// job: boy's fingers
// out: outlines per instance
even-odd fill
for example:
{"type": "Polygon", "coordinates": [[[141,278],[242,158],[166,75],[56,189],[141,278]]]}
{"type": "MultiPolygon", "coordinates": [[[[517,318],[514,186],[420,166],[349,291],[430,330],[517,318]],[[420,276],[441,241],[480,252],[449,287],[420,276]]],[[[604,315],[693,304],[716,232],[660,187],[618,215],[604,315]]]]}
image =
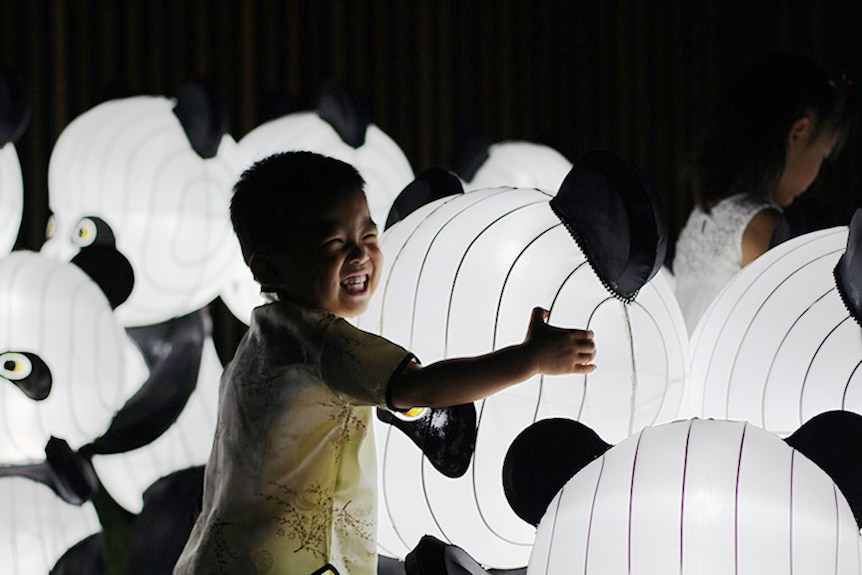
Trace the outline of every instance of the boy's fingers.
{"type": "Polygon", "coordinates": [[[537,306],[533,308],[532,312],[531,323],[536,323],[540,322],[542,323],[546,323],[549,316],[549,311],[537,306]]]}

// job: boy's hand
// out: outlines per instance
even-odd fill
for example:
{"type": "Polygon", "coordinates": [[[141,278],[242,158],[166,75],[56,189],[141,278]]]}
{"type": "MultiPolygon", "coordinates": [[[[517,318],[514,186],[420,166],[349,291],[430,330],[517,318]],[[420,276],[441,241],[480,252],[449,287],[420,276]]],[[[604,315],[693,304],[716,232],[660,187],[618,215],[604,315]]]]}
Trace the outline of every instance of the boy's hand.
{"type": "Polygon", "coordinates": [[[566,329],[552,326],[547,323],[550,312],[540,307],[534,307],[524,344],[530,351],[537,372],[550,375],[574,373],[579,374],[589,374],[597,367],[592,363],[597,353],[592,330],[566,329]]]}

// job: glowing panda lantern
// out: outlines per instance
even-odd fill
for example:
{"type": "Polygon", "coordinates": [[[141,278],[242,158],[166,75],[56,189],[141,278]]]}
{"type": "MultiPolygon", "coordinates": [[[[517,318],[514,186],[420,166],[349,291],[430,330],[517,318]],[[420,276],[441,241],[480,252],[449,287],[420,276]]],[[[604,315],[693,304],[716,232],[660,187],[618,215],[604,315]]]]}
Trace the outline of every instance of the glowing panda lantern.
{"type": "Polygon", "coordinates": [[[531,309],[538,305],[550,310],[551,324],[595,330],[599,369],[588,376],[537,377],[477,403],[478,427],[474,456],[464,476],[453,478],[442,476],[403,433],[377,422],[381,510],[379,541],[382,554],[402,558],[426,533],[461,546],[481,563],[500,568],[525,566],[535,533],[508,509],[499,476],[506,449],[517,434],[537,419],[555,416],[574,417],[597,427],[609,437],[624,438],[642,427],[677,417],[688,354],[686,331],[673,293],[659,271],[664,257],[665,233],[655,198],[635,170],[609,153],[590,153],[578,160],[556,194],[524,188],[493,188],[449,196],[421,207],[388,229],[381,239],[385,265],[377,296],[358,322],[360,328],[379,333],[413,351],[422,362],[481,353],[523,341],[531,309]]]}
{"type": "Polygon", "coordinates": [[[527,574],[699,573],[704,575],[733,573],[862,574],[862,540],[859,535],[860,503],[860,454],[862,417],[848,412],[829,412],[809,421],[785,442],[777,436],[747,422],[723,420],[682,420],[646,428],[612,447],[589,428],[568,419],[541,420],[523,432],[511,446],[504,468],[504,480],[511,505],[525,521],[538,527],[527,574]]]}
{"type": "Polygon", "coordinates": [[[4,511],[0,524],[0,571],[25,575],[47,572],[69,547],[100,529],[94,508],[85,502],[96,485],[92,470],[71,452],[103,432],[129,392],[125,368],[128,340],[112,311],[131,290],[131,270],[118,253],[100,249],[78,256],[74,263],[56,261],[31,251],[15,251],[0,260],[0,450],[0,506],[4,511]],[[90,274],[94,264],[106,257],[115,273],[112,282],[102,288],[90,274]]]}
{"type": "Polygon", "coordinates": [[[741,271],[712,303],[692,334],[692,352],[688,408],[691,415],[748,420],[779,435],[786,435],[815,414],[832,409],[845,409],[862,412],[862,330],[859,323],[862,307],[859,245],[862,240],[862,211],[857,210],[849,227],[839,227],[810,233],[790,240],[770,250],[741,271]]]}
{"type": "Polygon", "coordinates": [[[76,249],[115,245],[129,260],[134,270],[134,288],[128,300],[116,312],[136,346],[129,346],[130,380],[136,381],[106,431],[84,447],[109,492],[132,513],[141,509],[143,489],[165,474],[206,460],[215,426],[218,382],[222,367],[211,338],[211,324],[206,307],[233,271],[233,261],[241,258],[227,215],[231,188],[245,163],[235,142],[225,131],[226,112],[202,87],[191,84],[182,87],[176,99],[152,96],[140,96],[104,102],[75,119],[62,133],[53,151],[49,168],[50,203],[54,213],[52,237],[43,246],[43,252],[57,258],[69,257],[76,249]]]}
{"type": "Polygon", "coordinates": [[[23,85],[19,78],[12,76],[0,76],[0,254],[5,254],[12,250],[17,239],[23,211],[23,184],[20,166],[14,143],[23,134],[29,120],[30,108],[24,92],[23,85]]]}
{"type": "Polygon", "coordinates": [[[117,313],[124,326],[153,325],[202,308],[216,298],[221,285],[227,280],[238,252],[227,211],[232,186],[245,163],[235,141],[212,121],[219,111],[202,88],[190,84],[181,88],[176,99],[158,96],[136,96],[105,101],[74,119],[61,133],[51,154],[48,177],[49,204],[53,214],[49,238],[41,249],[45,254],[67,260],[83,245],[109,240],[131,261],[135,274],[134,291],[117,313]]]}
{"type": "MultiPolygon", "coordinates": [[[[239,144],[249,161],[254,162],[275,153],[294,150],[307,150],[339,159],[355,167],[366,181],[365,190],[372,218],[382,228],[393,201],[399,193],[414,177],[411,165],[397,143],[377,126],[369,122],[362,106],[349,94],[339,86],[329,85],[322,93],[316,110],[291,113],[259,125],[242,138],[239,144]]],[[[235,275],[220,296],[234,315],[245,324],[249,322],[252,309],[265,302],[260,295],[260,287],[254,280],[240,256],[236,261],[235,275]]]]}
{"type": "Polygon", "coordinates": [[[455,170],[466,182],[464,187],[467,191],[500,186],[509,186],[525,188],[536,188],[544,190],[556,190],[571,169],[573,163],[555,149],[542,144],[517,140],[492,143],[472,153],[469,158],[465,155],[455,170]]]}
{"type": "MultiPolygon", "coordinates": [[[[128,341],[110,306],[122,300],[122,292],[111,302],[96,282],[74,263],[54,261],[35,252],[15,251],[0,260],[0,418],[0,462],[9,463],[44,457],[44,447],[50,436],[62,437],[76,449],[102,433],[129,393],[125,365],[128,341]]],[[[123,275],[122,260],[113,260],[118,279],[123,275]]]]}

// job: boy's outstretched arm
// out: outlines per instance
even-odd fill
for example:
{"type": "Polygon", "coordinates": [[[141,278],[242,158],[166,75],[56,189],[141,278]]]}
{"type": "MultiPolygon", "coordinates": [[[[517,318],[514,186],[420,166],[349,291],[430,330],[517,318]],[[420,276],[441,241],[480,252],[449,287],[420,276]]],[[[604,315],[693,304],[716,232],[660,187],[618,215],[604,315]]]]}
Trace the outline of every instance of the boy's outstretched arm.
{"type": "Polygon", "coordinates": [[[392,406],[399,409],[409,409],[413,407],[444,407],[468,403],[486,397],[514,384],[524,381],[537,374],[586,374],[593,371],[596,349],[591,331],[559,328],[547,324],[548,311],[538,307],[533,309],[526,337],[522,343],[499,349],[487,354],[472,357],[441,360],[424,367],[413,361],[393,382],[390,392],[392,406]]]}

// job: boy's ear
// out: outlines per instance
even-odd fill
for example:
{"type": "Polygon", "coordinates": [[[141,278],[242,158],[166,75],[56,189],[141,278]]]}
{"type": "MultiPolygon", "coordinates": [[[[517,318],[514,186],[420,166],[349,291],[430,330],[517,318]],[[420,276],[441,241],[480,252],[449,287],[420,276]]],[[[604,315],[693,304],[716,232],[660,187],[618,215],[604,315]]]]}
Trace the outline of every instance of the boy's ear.
{"type": "Polygon", "coordinates": [[[791,126],[788,136],[787,147],[788,145],[788,150],[795,150],[801,145],[807,144],[810,137],[812,126],[810,118],[807,116],[803,116],[795,121],[791,126]]]}
{"type": "Polygon", "coordinates": [[[277,277],[270,259],[266,254],[253,253],[249,258],[248,265],[256,281],[263,286],[278,284],[277,277]]]}

